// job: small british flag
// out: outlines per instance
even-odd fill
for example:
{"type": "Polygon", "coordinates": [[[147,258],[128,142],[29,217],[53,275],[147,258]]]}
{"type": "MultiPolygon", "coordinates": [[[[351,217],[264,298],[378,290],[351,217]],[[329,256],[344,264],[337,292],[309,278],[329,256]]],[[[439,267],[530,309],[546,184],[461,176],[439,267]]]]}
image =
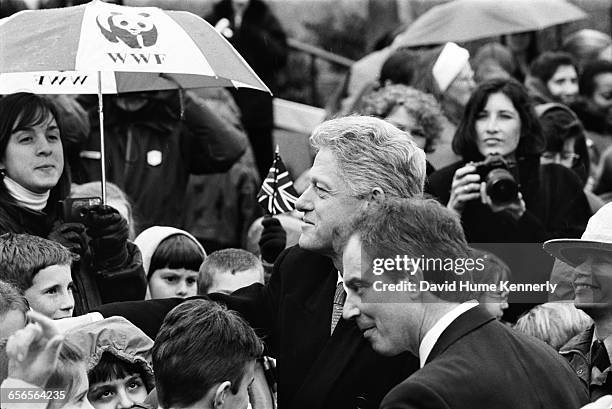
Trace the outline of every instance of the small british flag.
{"type": "Polygon", "coordinates": [[[280,156],[278,146],[277,146],[273,163],[267,176],[263,182],[260,192],[258,194],[258,201],[267,213],[272,215],[292,211],[295,207],[298,196],[293,186],[293,182],[280,156]]]}

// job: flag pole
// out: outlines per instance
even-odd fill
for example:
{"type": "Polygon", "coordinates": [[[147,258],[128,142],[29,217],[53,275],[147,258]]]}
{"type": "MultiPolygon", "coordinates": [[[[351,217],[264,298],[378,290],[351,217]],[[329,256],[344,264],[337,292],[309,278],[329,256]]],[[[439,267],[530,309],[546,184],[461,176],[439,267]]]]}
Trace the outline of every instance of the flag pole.
{"type": "Polygon", "coordinates": [[[104,122],[103,105],[102,88],[102,84],[101,71],[98,71],[98,107],[99,117],[100,139],[100,149],[101,157],[100,155],[101,165],[101,195],[102,203],[106,205],[106,177],[105,154],[104,122]]]}
{"type": "Polygon", "coordinates": [[[272,215],[275,216],[276,214],[276,208],[274,205],[275,200],[278,188],[278,169],[277,162],[279,155],[279,147],[277,144],[276,146],[273,163],[274,173],[274,181],[272,197],[271,204],[272,202],[272,215]]]}

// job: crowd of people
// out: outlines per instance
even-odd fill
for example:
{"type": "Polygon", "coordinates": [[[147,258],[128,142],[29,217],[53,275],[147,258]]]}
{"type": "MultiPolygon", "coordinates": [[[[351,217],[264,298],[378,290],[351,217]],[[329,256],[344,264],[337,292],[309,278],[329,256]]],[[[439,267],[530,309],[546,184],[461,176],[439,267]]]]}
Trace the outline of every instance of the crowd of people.
{"type": "MultiPolygon", "coordinates": [[[[299,194],[294,211],[272,216],[259,209],[256,194],[272,163],[272,97],[253,91],[219,89],[152,91],[105,96],[106,201],[101,201],[101,152],[96,100],[86,96],[42,96],[23,92],[0,96],[0,404],[1,408],[190,409],[219,408],[368,408],[612,408],[612,290],[612,38],[604,33],[584,29],[567,37],[559,49],[540,51],[535,32],[508,35],[480,47],[474,56],[457,43],[391,50],[377,77],[344,90],[346,98],[309,135],[315,160],[295,185],[299,194]],[[507,286],[526,282],[553,288],[543,299],[522,301],[507,286]]],[[[283,28],[263,0],[223,0],[216,4],[208,20],[237,48],[266,83],[272,84],[288,53],[283,28]]]]}

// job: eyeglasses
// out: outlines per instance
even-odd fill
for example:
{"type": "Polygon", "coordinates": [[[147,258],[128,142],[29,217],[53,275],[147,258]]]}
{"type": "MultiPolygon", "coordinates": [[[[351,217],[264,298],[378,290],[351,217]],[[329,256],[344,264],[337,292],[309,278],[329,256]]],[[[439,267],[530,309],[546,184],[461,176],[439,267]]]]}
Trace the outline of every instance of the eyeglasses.
{"type": "Polygon", "coordinates": [[[580,159],[580,155],[574,153],[566,152],[550,152],[548,151],[541,154],[541,164],[547,164],[554,163],[564,165],[569,167],[574,166],[579,159],[580,159]]]}

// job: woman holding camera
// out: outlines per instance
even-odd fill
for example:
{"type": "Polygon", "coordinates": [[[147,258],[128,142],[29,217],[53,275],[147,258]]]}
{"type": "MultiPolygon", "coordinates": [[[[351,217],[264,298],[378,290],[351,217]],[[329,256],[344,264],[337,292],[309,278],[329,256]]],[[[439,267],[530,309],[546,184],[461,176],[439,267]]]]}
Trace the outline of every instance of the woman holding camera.
{"type": "Polygon", "coordinates": [[[453,140],[453,150],[461,156],[462,160],[432,174],[428,182],[427,191],[460,215],[467,240],[473,243],[539,243],[549,239],[561,237],[580,237],[590,216],[590,209],[578,177],[568,169],[556,164],[540,165],[540,154],[546,149],[541,127],[531,101],[524,87],[514,79],[492,79],[479,85],[468,101],[463,117],[453,140]]]}
{"type": "Polygon", "coordinates": [[[127,241],[128,235],[127,223],[113,207],[100,205],[88,208],[86,216],[81,222],[63,222],[58,201],[63,200],[68,196],[70,187],[70,174],[67,166],[62,138],[62,120],[54,104],[46,98],[28,93],[18,93],[3,97],[0,101],[0,234],[8,232],[31,234],[59,242],[79,256],[73,264],[73,276],[77,292],[75,313],[85,312],[102,302],[143,299],[145,293],[146,283],[139,252],[135,246],[127,241]]]}

